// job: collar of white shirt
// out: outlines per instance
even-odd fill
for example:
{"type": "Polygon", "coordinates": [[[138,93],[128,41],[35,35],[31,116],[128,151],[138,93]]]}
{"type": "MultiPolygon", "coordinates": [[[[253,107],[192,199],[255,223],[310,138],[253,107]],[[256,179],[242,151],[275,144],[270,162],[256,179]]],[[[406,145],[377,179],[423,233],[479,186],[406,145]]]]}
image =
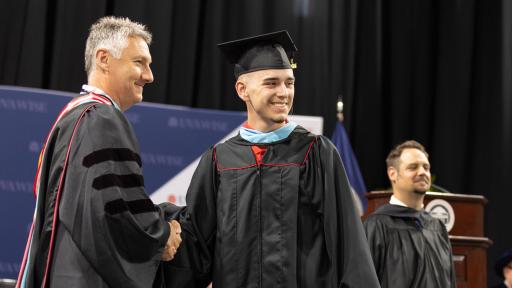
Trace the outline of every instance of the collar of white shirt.
{"type": "MultiPolygon", "coordinates": [[[[392,195],[390,199],[389,204],[401,206],[405,207],[409,207],[407,205],[398,199],[393,195],[392,195]]],[[[421,209],[425,208],[424,207],[423,203],[421,206],[421,209]]],[[[410,206],[409,208],[411,208],[410,206]]]]}
{"type": "Polygon", "coordinates": [[[117,102],[114,101],[111,96],[110,96],[105,92],[99,88],[91,85],[84,84],[83,86],[82,84],[82,92],[79,94],[84,94],[93,93],[101,95],[109,99],[114,105],[114,107],[121,111],[121,110],[117,102]]]}

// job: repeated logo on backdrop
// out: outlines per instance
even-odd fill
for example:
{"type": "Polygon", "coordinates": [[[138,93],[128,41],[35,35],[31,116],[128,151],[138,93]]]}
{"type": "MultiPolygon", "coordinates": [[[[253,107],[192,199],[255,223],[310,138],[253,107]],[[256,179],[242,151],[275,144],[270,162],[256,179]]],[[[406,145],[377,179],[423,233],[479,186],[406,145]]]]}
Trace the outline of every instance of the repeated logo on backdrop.
{"type": "MultiPolygon", "coordinates": [[[[0,247],[0,278],[16,278],[18,272],[32,217],[35,203],[32,188],[39,153],[49,130],[59,112],[65,104],[78,94],[55,91],[7,86],[0,86],[0,130],[2,134],[0,145],[0,236],[2,240],[0,247]]],[[[185,195],[188,184],[201,154],[211,146],[235,133],[245,119],[245,113],[221,111],[145,103],[141,103],[128,110],[125,114],[132,124],[140,144],[145,186],[147,192],[155,202],[171,201],[181,205],[185,205],[185,195]]],[[[315,132],[321,134],[323,120],[319,117],[306,117],[294,116],[296,121],[315,132]]]]}

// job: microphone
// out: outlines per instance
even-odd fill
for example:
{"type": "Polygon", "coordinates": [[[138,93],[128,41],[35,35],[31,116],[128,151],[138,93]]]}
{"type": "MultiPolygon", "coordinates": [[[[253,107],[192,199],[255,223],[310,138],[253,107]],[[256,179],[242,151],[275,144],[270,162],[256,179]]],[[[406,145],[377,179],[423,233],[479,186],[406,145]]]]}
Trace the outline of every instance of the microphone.
{"type": "Polygon", "coordinates": [[[431,186],[433,188],[437,190],[438,191],[432,191],[435,192],[450,193],[451,193],[450,191],[445,188],[438,185],[432,183],[431,186]]]}

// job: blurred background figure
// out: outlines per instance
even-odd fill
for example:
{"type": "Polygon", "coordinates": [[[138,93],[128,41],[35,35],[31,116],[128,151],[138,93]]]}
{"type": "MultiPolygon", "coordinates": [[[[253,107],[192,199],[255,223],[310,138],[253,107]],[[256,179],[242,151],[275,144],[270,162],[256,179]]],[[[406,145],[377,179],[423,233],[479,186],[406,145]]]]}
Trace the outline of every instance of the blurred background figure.
{"type": "Polygon", "coordinates": [[[511,288],[512,286],[512,249],[511,249],[507,251],[495,262],[495,271],[499,278],[503,280],[504,281],[492,287],[495,288],[511,288]]]}

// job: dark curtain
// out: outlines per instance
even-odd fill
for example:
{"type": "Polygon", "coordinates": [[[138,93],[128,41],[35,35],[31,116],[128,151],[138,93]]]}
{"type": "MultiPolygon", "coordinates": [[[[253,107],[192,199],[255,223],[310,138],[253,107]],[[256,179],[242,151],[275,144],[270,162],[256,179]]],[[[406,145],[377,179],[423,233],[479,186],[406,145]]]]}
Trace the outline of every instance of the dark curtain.
{"type": "MultiPolygon", "coordinates": [[[[369,190],[388,188],[384,160],[392,146],[407,139],[416,139],[425,145],[431,156],[435,183],[457,193],[482,194],[489,200],[486,210],[486,235],[495,242],[489,251],[489,267],[493,265],[497,255],[512,246],[509,218],[512,195],[508,183],[512,176],[512,6],[509,0],[327,0],[323,1],[303,0],[262,1],[240,0],[210,1],[186,0],[154,0],[148,1],[126,0],[19,0],[0,2],[0,84],[16,85],[77,92],[85,81],[83,54],[88,28],[98,18],[105,15],[125,16],[148,25],[154,34],[154,41],[151,47],[155,82],[145,89],[145,101],[214,109],[245,110],[235,94],[232,70],[215,46],[219,42],[287,28],[299,48],[295,106],[293,114],[324,116],[325,134],[330,136],[335,124],[335,103],[340,94],[345,102],[345,123],[369,190]]],[[[490,268],[490,283],[497,280],[490,268]]]]}

